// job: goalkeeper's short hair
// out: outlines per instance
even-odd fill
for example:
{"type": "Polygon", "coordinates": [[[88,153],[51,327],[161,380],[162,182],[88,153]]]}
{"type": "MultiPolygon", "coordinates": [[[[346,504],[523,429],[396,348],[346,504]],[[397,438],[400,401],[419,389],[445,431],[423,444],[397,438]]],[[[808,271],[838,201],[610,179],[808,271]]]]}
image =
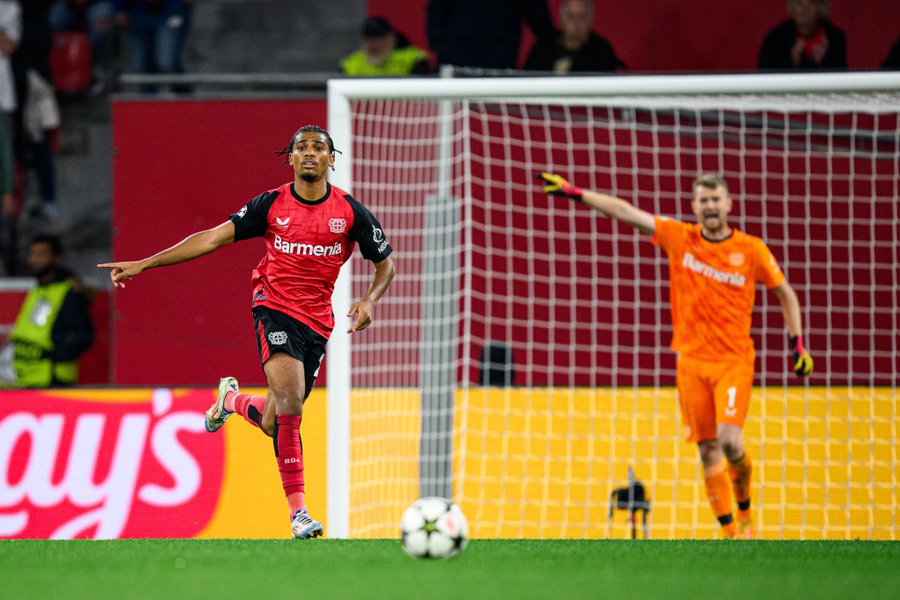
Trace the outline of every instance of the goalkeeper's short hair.
{"type": "Polygon", "coordinates": [[[693,192],[696,192],[697,188],[702,187],[713,190],[720,186],[722,187],[726,194],[727,194],[729,190],[727,182],[721,175],[715,174],[702,174],[693,181],[691,188],[693,192]]]}

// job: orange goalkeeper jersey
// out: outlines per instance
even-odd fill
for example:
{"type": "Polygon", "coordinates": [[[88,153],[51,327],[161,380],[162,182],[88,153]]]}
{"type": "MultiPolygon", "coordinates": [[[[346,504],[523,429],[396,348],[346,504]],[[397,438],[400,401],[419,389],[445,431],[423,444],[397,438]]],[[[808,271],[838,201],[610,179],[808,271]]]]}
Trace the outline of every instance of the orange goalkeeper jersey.
{"type": "Polygon", "coordinates": [[[750,333],[756,282],[771,288],[780,284],[785,278],[770,250],[760,238],[735,230],[727,239],[715,242],[701,236],[701,226],[656,216],[653,243],[661,247],[668,255],[670,276],[670,299],[673,327],[672,348],[684,355],[703,360],[721,361],[753,353],[753,342],[750,333]]]}

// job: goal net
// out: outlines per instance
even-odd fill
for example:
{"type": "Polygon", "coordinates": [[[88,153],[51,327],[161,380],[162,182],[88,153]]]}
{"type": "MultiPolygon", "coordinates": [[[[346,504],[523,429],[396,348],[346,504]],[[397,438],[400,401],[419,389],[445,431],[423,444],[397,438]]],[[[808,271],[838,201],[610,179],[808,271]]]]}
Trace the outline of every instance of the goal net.
{"type": "MultiPolygon", "coordinates": [[[[392,243],[398,276],[376,310],[374,327],[348,337],[336,330],[329,353],[329,524],[331,536],[394,537],[402,510],[419,495],[448,495],[461,505],[475,537],[629,537],[629,472],[646,493],[650,537],[716,537],[718,526],[706,499],[697,448],[683,440],[675,389],[666,257],[646,236],[569,200],[543,194],[534,174],[547,169],[579,185],[620,196],[649,212],[690,220],[691,181],[700,173],[723,173],[736,200],[731,225],[766,240],[800,298],[807,345],[816,362],[813,375],[802,381],[790,371],[786,331],[777,298],[759,287],[753,321],[757,373],[744,439],[754,463],[753,507],[758,534],[766,538],[898,538],[898,404],[900,257],[900,74],[858,74],[423,80],[338,80],[329,83],[329,128],[343,155],[332,180],[374,210],[392,243]]],[[[335,313],[341,315],[371,281],[371,264],[355,258],[335,293],[335,313]]]]}

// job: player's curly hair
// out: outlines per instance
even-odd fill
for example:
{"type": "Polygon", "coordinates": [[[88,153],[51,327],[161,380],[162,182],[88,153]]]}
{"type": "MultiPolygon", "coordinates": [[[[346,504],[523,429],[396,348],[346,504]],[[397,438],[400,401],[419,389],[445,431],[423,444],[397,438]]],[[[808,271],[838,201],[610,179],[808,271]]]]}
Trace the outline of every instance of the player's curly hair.
{"type": "Polygon", "coordinates": [[[323,134],[328,145],[329,151],[332,155],[336,153],[341,154],[341,151],[337,150],[334,146],[333,140],[328,132],[320,126],[310,124],[299,128],[293,135],[289,143],[283,149],[275,152],[276,156],[285,156],[284,162],[287,164],[288,160],[287,156],[292,152],[294,145],[301,134],[307,132],[311,132],[323,134]]]}

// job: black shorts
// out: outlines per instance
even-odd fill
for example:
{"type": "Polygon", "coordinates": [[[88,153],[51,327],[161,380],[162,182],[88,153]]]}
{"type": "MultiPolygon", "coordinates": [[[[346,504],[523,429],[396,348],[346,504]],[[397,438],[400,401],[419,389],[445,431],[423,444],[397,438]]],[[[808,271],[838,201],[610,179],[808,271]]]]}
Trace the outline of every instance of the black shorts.
{"type": "Polygon", "coordinates": [[[300,321],[282,312],[263,306],[257,306],[252,309],[260,360],[263,365],[273,355],[278,352],[285,352],[303,363],[305,376],[305,391],[304,400],[308,397],[315,382],[322,362],[325,356],[327,339],[300,321]]]}

